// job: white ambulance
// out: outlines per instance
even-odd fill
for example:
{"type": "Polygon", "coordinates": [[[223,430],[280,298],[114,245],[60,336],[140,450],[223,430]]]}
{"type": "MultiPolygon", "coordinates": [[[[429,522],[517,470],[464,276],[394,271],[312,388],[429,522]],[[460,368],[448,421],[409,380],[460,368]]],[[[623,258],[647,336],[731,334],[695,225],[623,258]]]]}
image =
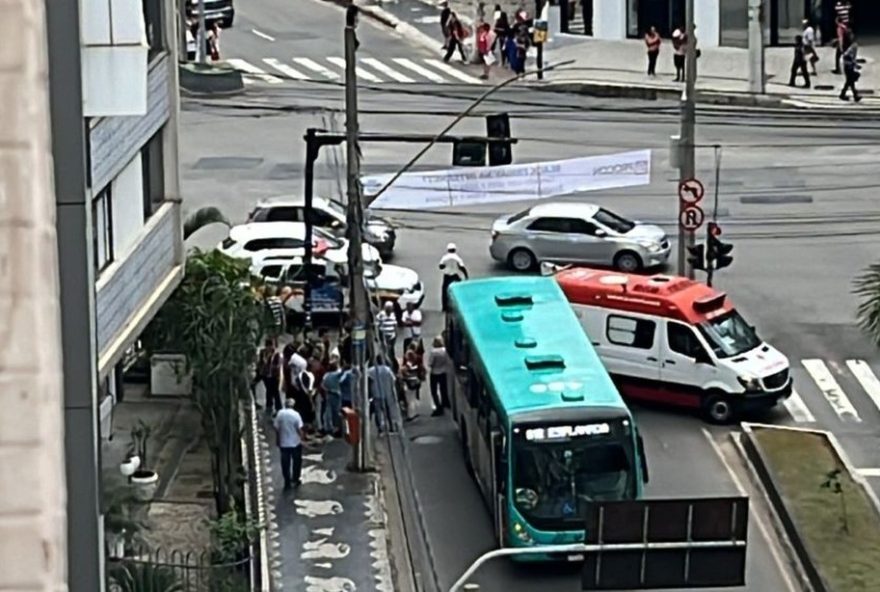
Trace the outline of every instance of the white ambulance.
{"type": "Polygon", "coordinates": [[[770,408],[792,393],[792,383],[788,358],[763,340],[738,312],[726,294],[687,278],[664,275],[641,276],[588,268],[577,267],[558,271],[555,276],[607,369],[624,395],[637,400],[668,403],[701,410],[711,422],[728,423],[744,412],[770,408]]]}

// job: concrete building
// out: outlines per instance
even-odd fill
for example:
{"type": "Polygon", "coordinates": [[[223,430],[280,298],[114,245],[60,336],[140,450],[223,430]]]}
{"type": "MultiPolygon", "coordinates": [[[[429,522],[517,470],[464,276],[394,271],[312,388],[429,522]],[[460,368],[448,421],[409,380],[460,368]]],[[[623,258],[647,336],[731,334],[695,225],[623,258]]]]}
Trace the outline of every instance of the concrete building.
{"type": "Polygon", "coordinates": [[[63,429],[59,287],[47,85],[46,34],[43,5],[25,0],[4,1],[4,42],[0,50],[0,175],[0,314],[4,335],[0,345],[0,392],[4,393],[0,421],[0,590],[22,590],[45,592],[63,592],[66,578],[64,453],[60,435],[63,429]]]}
{"type": "Polygon", "coordinates": [[[65,445],[68,496],[69,582],[71,591],[94,592],[104,589],[103,527],[100,512],[101,473],[100,438],[108,433],[112,407],[121,392],[121,362],[126,352],[182,278],[184,258],[179,190],[177,141],[178,97],[176,58],[177,22],[176,3],[171,0],[45,0],[48,31],[49,80],[62,300],[62,323],[65,418],[65,445]]]}

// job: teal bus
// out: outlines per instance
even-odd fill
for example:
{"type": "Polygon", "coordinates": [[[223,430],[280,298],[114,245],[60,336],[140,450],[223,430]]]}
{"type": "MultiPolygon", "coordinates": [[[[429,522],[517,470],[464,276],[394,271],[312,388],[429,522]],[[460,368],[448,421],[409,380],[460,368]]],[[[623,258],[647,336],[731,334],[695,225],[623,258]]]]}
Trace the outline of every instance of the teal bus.
{"type": "MultiPolygon", "coordinates": [[[[451,406],[468,465],[493,516],[496,535],[501,547],[573,544],[584,542],[585,504],[591,501],[640,499],[648,476],[643,444],[631,414],[582,329],[565,296],[553,278],[521,276],[470,280],[450,285],[450,308],[446,323],[446,334],[454,372],[451,406]]],[[[520,556],[532,560],[580,560],[580,556],[563,557],[546,554],[520,556]]]]}

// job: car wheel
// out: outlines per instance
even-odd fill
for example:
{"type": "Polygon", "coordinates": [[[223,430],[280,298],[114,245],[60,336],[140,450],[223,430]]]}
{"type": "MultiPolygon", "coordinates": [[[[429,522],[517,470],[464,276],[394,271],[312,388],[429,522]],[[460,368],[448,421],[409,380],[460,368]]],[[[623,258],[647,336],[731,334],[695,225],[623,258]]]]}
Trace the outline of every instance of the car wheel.
{"type": "Polygon", "coordinates": [[[637,272],[642,269],[642,260],[637,253],[630,251],[622,251],[615,256],[614,261],[614,267],[620,271],[627,273],[637,272]]]}
{"type": "Polygon", "coordinates": [[[719,393],[709,395],[704,404],[704,412],[708,421],[717,424],[727,424],[731,423],[734,417],[734,408],[730,398],[726,395],[719,393]]]}
{"type": "Polygon", "coordinates": [[[508,256],[508,266],[519,272],[524,272],[529,271],[535,268],[537,263],[535,255],[527,249],[523,248],[517,248],[510,252],[508,256]]]}

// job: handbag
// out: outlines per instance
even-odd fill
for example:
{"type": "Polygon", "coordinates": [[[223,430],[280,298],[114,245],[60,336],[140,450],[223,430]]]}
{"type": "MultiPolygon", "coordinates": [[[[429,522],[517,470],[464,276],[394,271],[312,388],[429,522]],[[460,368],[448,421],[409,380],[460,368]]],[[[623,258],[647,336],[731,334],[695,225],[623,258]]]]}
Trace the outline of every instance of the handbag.
{"type": "Polygon", "coordinates": [[[488,66],[492,66],[496,61],[495,55],[493,53],[489,52],[483,55],[483,57],[484,63],[488,66]]]}

